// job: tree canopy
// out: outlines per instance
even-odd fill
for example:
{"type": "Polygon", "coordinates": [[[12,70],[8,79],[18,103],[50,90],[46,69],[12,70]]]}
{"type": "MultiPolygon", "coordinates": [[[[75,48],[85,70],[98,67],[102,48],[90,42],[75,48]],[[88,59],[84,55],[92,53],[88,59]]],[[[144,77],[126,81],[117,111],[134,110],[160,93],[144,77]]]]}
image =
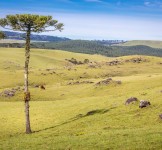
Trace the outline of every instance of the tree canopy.
{"type": "Polygon", "coordinates": [[[18,14],[14,15],[7,15],[6,18],[1,18],[0,21],[0,26],[1,26],[6,29],[10,30],[21,31],[27,31],[30,27],[30,31],[33,32],[42,32],[53,31],[57,30],[62,31],[64,25],[62,23],[58,23],[58,21],[52,19],[52,16],[45,16],[29,14],[18,14]],[[51,27],[53,28],[48,28],[51,27]]]}

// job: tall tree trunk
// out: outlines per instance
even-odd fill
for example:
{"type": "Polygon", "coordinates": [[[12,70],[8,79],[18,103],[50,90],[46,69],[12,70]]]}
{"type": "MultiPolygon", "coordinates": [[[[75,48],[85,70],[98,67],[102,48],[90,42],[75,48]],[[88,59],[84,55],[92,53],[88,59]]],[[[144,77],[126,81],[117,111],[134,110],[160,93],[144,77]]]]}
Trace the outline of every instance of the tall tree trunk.
{"type": "Polygon", "coordinates": [[[26,34],[26,38],[25,53],[25,63],[24,78],[24,93],[25,109],[26,125],[26,134],[28,134],[32,133],[30,125],[30,120],[29,109],[30,93],[28,87],[28,70],[30,55],[30,27],[29,27],[27,32],[26,34]]]}

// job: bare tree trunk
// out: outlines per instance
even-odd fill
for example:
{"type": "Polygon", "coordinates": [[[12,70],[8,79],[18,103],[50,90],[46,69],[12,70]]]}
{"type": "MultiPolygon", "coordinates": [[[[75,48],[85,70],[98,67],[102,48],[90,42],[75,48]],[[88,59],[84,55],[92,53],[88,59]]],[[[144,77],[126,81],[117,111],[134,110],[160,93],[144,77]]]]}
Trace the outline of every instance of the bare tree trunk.
{"type": "Polygon", "coordinates": [[[30,27],[29,27],[26,35],[26,39],[25,52],[25,63],[24,78],[24,93],[25,109],[26,125],[26,134],[28,134],[32,133],[30,125],[30,120],[29,109],[30,93],[28,87],[28,70],[30,55],[30,27]]]}

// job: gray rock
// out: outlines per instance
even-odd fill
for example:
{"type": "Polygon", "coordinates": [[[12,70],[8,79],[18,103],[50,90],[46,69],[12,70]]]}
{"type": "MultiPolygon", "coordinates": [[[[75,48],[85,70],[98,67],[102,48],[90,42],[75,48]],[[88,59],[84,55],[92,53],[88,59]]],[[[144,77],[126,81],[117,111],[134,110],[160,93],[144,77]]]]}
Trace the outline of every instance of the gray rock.
{"type": "Polygon", "coordinates": [[[107,85],[111,83],[112,81],[111,77],[110,79],[109,77],[108,79],[100,81],[101,82],[96,83],[96,85],[107,85]]]}
{"type": "Polygon", "coordinates": [[[125,103],[125,105],[127,105],[133,102],[135,102],[139,100],[135,97],[130,97],[132,98],[127,99],[125,103]]]}
{"type": "Polygon", "coordinates": [[[12,97],[16,94],[13,92],[9,92],[7,96],[10,97],[12,97]]]}
{"type": "Polygon", "coordinates": [[[39,88],[40,84],[39,86],[38,84],[33,87],[38,88],[39,88]]]}
{"type": "Polygon", "coordinates": [[[140,103],[139,108],[147,107],[148,106],[152,104],[148,101],[144,100],[140,100],[140,103]]]}
{"type": "Polygon", "coordinates": [[[15,96],[16,90],[14,89],[10,90],[6,90],[1,93],[0,96],[8,97],[12,97],[15,96]]]}
{"type": "Polygon", "coordinates": [[[162,114],[160,114],[159,117],[162,121],[162,114]]]}
{"type": "Polygon", "coordinates": [[[117,84],[122,84],[122,82],[120,81],[116,81],[117,84]]]}

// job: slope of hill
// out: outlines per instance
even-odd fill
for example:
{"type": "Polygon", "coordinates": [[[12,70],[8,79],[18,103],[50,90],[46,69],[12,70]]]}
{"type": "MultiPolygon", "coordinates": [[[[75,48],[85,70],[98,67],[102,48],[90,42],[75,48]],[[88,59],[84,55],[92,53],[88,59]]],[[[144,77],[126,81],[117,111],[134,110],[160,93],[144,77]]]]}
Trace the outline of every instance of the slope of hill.
{"type": "Polygon", "coordinates": [[[155,48],[160,48],[161,50],[162,46],[162,41],[156,41],[142,40],[134,40],[132,41],[128,41],[117,45],[120,46],[133,46],[140,45],[144,45],[155,48]]]}
{"type": "MultiPolygon", "coordinates": [[[[31,36],[31,40],[36,41],[50,41],[54,42],[63,41],[68,41],[71,39],[63,37],[52,36],[44,35],[40,35],[32,34],[31,36]]],[[[7,39],[20,40],[24,40],[25,34],[24,33],[16,32],[4,31],[4,32],[6,35],[7,39]]]]}
{"type": "Polygon", "coordinates": [[[111,58],[98,55],[81,54],[57,50],[45,50],[31,49],[30,74],[29,74],[31,97],[31,125],[34,132],[32,135],[24,135],[24,128],[25,124],[24,115],[23,88],[23,77],[24,49],[8,48],[0,48],[0,78],[1,80],[0,93],[7,90],[18,89],[13,97],[0,95],[0,149],[8,150],[13,149],[19,150],[26,149],[69,149],[80,150],[117,149],[124,150],[129,149],[133,150],[138,149],[161,149],[162,145],[162,120],[159,119],[159,116],[162,112],[162,105],[161,101],[162,97],[162,58],[158,57],[142,56],[137,55],[121,57],[111,58]],[[142,99],[151,101],[151,105],[142,109],[139,108],[139,101],[129,105],[124,105],[125,101],[131,97],[136,97],[140,100],[142,99]],[[44,85],[46,89],[42,90],[36,85],[44,85]],[[82,64],[71,63],[74,59],[78,62],[82,61],[82,64]],[[85,62],[85,59],[90,60],[85,62]]]}

